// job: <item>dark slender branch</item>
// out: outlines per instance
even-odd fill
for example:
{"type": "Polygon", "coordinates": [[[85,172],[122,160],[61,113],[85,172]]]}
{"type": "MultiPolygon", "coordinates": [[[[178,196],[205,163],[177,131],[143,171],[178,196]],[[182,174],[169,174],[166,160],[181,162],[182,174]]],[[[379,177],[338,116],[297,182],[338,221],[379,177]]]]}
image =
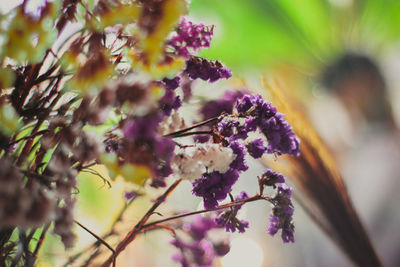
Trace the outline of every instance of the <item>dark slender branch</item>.
{"type": "Polygon", "coordinates": [[[172,138],[182,137],[194,135],[201,134],[207,134],[211,135],[212,133],[212,131],[197,131],[193,132],[187,132],[179,134],[173,135],[172,138]]]}
{"type": "MultiPolygon", "coordinates": [[[[32,139],[28,139],[28,140],[25,144],[17,160],[16,165],[16,166],[20,167],[25,159],[29,153],[31,149],[33,141],[32,139]]],[[[60,79],[59,79],[53,87],[54,91],[58,92],[56,98],[52,101],[47,110],[48,113],[49,113],[56,104],[61,97],[61,93],[57,90],[59,85],[60,79]]],[[[31,134],[36,134],[44,121],[44,118],[40,118],[42,119],[39,119],[32,131],[31,134]]],[[[45,116],[43,117],[47,117],[48,114],[45,116]]]]}
{"type": "Polygon", "coordinates": [[[26,233],[24,230],[18,229],[19,231],[19,239],[17,251],[14,257],[10,266],[10,267],[14,267],[18,265],[18,263],[25,252],[25,254],[28,259],[26,262],[28,267],[29,266],[30,266],[29,262],[29,258],[30,258],[28,254],[29,252],[28,244],[27,240],[26,233]]]}
{"type": "MultiPolygon", "coordinates": [[[[116,233],[115,228],[116,224],[121,221],[122,221],[122,217],[125,212],[131,204],[131,202],[132,204],[134,199],[127,203],[126,202],[120,210],[115,220],[113,221],[111,226],[109,232],[103,235],[102,238],[104,240],[113,235],[116,233]]],[[[69,266],[73,263],[79,258],[92,248],[96,248],[100,246],[101,242],[97,240],[92,244],[92,245],[70,257],[70,259],[66,262],[64,266],[69,266]]],[[[98,253],[96,252],[90,256],[86,263],[90,263],[97,255],[98,253]]]]}
{"type": "Polygon", "coordinates": [[[156,224],[157,225],[153,225],[147,228],[142,232],[158,229],[165,229],[171,232],[174,237],[176,237],[176,233],[174,229],[168,226],[164,225],[160,225],[156,224]]]}
{"type": "Polygon", "coordinates": [[[144,230],[143,226],[155,211],[166,199],[175,188],[181,183],[182,179],[178,179],[159,197],[157,199],[153,205],[146,213],[142,218],[118,245],[115,251],[115,253],[110,256],[102,265],[104,267],[108,266],[112,263],[116,264],[115,263],[115,261],[117,257],[126,247],[129,244],[136,238],[137,234],[138,234],[144,230]]]}
{"type": "Polygon", "coordinates": [[[46,133],[50,131],[48,130],[42,130],[40,131],[39,131],[28,136],[25,136],[18,139],[10,143],[9,142],[9,146],[13,145],[23,140],[30,139],[35,137],[39,135],[45,134],[46,133]]]}
{"type": "Polygon", "coordinates": [[[43,243],[48,230],[50,226],[50,223],[47,223],[44,227],[42,232],[37,243],[35,250],[34,249],[32,256],[33,254],[33,264],[36,261],[37,255],[43,243]]]}
{"type": "Polygon", "coordinates": [[[179,136],[183,133],[187,132],[198,127],[205,125],[209,123],[218,121],[219,119],[219,117],[215,117],[193,125],[187,128],[171,133],[163,136],[168,137],[172,137],[179,136]]]}
{"type": "Polygon", "coordinates": [[[115,253],[115,252],[113,248],[105,241],[100,237],[93,232],[91,230],[84,226],[76,220],[74,220],[74,222],[90,234],[95,238],[101,243],[106,246],[109,250],[111,250],[114,255],[115,253]]]}
{"type": "Polygon", "coordinates": [[[154,225],[158,225],[169,221],[181,218],[190,216],[204,213],[214,211],[221,210],[244,204],[262,199],[269,201],[270,201],[270,198],[263,196],[259,195],[255,195],[255,196],[245,199],[238,201],[233,202],[226,204],[221,205],[216,208],[213,210],[204,209],[202,210],[196,211],[180,214],[163,219],[159,220],[143,225],[144,230],[145,229],[153,227],[154,225]]]}

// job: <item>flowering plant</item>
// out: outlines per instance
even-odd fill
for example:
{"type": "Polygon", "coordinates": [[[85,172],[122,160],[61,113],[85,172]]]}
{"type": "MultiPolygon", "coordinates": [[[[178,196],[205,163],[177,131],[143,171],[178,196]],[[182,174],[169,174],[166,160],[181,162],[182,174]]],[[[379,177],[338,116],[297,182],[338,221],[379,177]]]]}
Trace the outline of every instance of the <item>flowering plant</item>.
{"type": "MultiPolygon", "coordinates": [[[[291,200],[292,189],[286,186],[284,176],[270,169],[258,176],[258,192],[251,196],[244,192],[237,196],[232,196],[232,188],[248,168],[246,161],[251,157],[257,159],[265,155],[282,155],[299,156],[299,140],[282,114],[271,104],[258,95],[251,94],[246,91],[228,91],[222,98],[203,102],[194,123],[190,126],[181,111],[192,104],[192,89],[195,79],[211,83],[232,77],[231,71],[220,62],[196,56],[195,52],[210,46],[214,28],[191,22],[184,17],[188,11],[188,3],[184,0],[99,0],[87,5],[84,1],[64,0],[44,3],[35,14],[27,9],[27,0],[11,12],[0,17],[0,167],[0,256],[2,261],[12,265],[34,265],[46,234],[50,233],[59,236],[65,248],[72,248],[75,238],[72,228],[76,223],[98,239],[94,246],[105,245],[112,253],[102,266],[115,265],[117,257],[136,236],[145,231],[158,228],[170,230],[176,236],[172,244],[182,252],[173,257],[184,266],[210,266],[214,258],[230,251],[226,242],[212,242],[206,238],[212,229],[223,228],[231,232],[244,232],[250,223],[238,217],[238,210],[247,203],[260,200],[268,201],[273,207],[267,232],[273,236],[280,230],[283,242],[294,242],[293,207],[291,200]],[[106,167],[112,180],[120,177],[145,192],[150,186],[159,190],[166,189],[139,221],[114,248],[106,241],[107,236],[101,238],[76,220],[72,212],[80,194],[75,194],[80,172],[93,172],[110,184],[113,184],[91,167],[101,164],[106,167]],[[204,210],[180,213],[161,220],[148,222],[151,216],[184,179],[193,184],[192,194],[203,199],[204,210]],[[182,224],[173,230],[167,223],[181,218],[204,213],[210,215],[195,217],[191,224],[182,224]],[[182,240],[175,232],[179,228],[190,237],[182,240]],[[273,189],[273,196],[266,193],[265,187],[273,189]],[[70,32],[73,25],[78,27],[78,31],[70,32]],[[34,233],[40,233],[38,240],[33,239],[34,233]]],[[[126,195],[129,204],[142,194],[134,192],[126,195]]],[[[93,254],[86,263],[88,264],[99,255],[93,254]]]]}

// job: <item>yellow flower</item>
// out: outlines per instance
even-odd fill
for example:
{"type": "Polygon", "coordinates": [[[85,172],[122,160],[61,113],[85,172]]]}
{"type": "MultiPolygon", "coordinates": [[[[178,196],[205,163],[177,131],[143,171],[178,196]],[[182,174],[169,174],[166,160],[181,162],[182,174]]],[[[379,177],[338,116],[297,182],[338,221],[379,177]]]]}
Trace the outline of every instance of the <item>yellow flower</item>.
{"type": "Polygon", "coordinates": [[[97,31],[103,31],[106,27],[111,26],[118,24],[126,25],[127,24],[136,22],[137,19],[140,13],[140,8],[135,3],[125,4],[118,4],[119,5],[112,7],[107,7],[103,14],[97,17],[93,17],[88,26],[93,28],[97,31]]]}
{"type": "Polygon", "coordinates": [[[86,61],[84,65],[80,67],[72,78],[69,82],[68,87],[73,90],[76,90],[85,94],[101,89],[114,73],[114,69],[111,63],[105,54],[99,51],[86,61]]]}
{"type": "Polygon", "coordinates": [[[1,89],[7,88],[12,86],[15,80],[15,75],[13,71],[11,69],[7,68],[1,68],[0,66],[0,91],[1,93],[1,89]]]}
{"type": "Polygon", "coordinates": [[[151,170],[148,166],[135,164],[125,163],[121,165],[118,162],[116,154],[103,154],[100,159],[101,163],[106,166],[109,172],[111,179],[115,180],[119,175],[125,180],[133,183],[139,185],[143,185],[147,179],[151,178],[152,174],[151,170]]]}
{"type": "Polygon", "coordinates": [[[53,16],[55,13],[54,3],[49,2],[47,8],[46,16],[36,19],[24,13],[22,6],[21,6],[15,10],[13,16],[6,19],[12,19],[9,22],[5,21],[6,29],[0,30],[0,39],[3,39],[3,44],[1,45],[0,56],[0,60],[4,59],[4,57],[8,57],[20,62],[36,62],[41,60],[48,48],[50,48],[57,35],[56,31],[53,30],[54,22],[53,16]]]}
{"type": "Polygon", "coordinates": [[[144,61],[146,65],[153,65],[158,63],[162,60],[162,56],[164,51],[164,44],[165,40],[169,34],[174,28],[178,23],[181,16],[187,13],[188,9],[187,1],[183,0],[166,0],[160,3],[163,5],[162,17],[157,21],[157,25],[151,32],[147,33],[145,37],[140,44],[143,52],[145,56],[145,61],[144,61]]]}
{"type": "Polygon", "coordinates": [[[8,136],[12,135],[20,126],[20,123],[18,119],[18,115],[16,113],[14,109],[10,104],[4,103],[0,106],[0,132],[8,136]]]}
{"type": "Polygon", "coordinates": [[[143,71],[149,75],[155,80],[159,80],[165,78],[165,77],[172,78],[179,74],[185,67],[186,65],[184,58],[175,58],[169,57],[168,60],[161,61],[155,64],[147,64],[140,59],[140,54],[131,49],[125,49],[123,51],[124,55],[127,59],[130,64],[131,68],[136,71],[143,71]]]}
{"type": "Polygon", "coordinates": [[[129,34],[138,40],[137,47],[124,49],[123,53],[130,64],[132,69],[136,71],[143,71],[148,74],[154,79],[161,79],[165,77],[175,77],[185,66],[185,60],[182,58],[173,58],[165,54],[165,42],[168,36],[178,23],[181,16],[186,14],[188,10],[188,3],[184,0],[164,0],[159,3],[161,10],[156,14],[162,14],[154,18],[147,14],[146,8],[142,7],[140,11],[138,25],[134,27],[127,27],[126,29],[129,34]],[[151,21],[151,28],[141,25],[148,23],[151,21]]]}

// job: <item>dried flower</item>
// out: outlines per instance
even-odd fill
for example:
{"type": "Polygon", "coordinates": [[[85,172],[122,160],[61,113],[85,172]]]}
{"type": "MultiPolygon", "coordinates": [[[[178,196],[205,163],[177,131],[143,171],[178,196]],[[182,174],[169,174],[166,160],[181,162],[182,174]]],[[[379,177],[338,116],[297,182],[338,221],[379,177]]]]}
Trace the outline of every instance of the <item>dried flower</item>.
{"type": "Polygon", "coordinates": [[[215,100],[208,101],[204,103],[200,111],[200,113],[203,117],[203,119],[207,119],[221,115],[224,112],[231,114],[235,105],[236,101],[241,98],[242,98],[245,93],[245,91],[226,91],[224,95],[222,97],[215,100]]]}
{"type": "MultiPolygon", "coordinates": [[[[239,233],[241,233],[245,232],[245,229],[249,227],[249,223],[247,221],[241,220],[237,218],[237,214],[240,209],[243,205],[236,205],[220,214],[216,219],[216,223],[220,226],[225,228],[227,232],[235,232],[237,229],[239,233]]],[[[239,201],[243,200],[249,197],[246,192],[242,191],[239,196],[237,196],[235,200],[239,201]]]]}
{"type": "Polygon", "coordinates": [[[173,37],[169,40],[168,45],[172,46],[176,51],[178,55],[189,58],[191,54],[191,50],[194,51],[200,50],[202,48],[209,48],[213,32],[214,26],[207,27],[202,24],[194,24],[190,21],[183,18],[177,28],[177,35],[173,37]]]}
{"type": "Polygon", "coordinates": [[[209,60],[202,58],[193,57],[186,62],[186,68],[184,72],[193,80],[200,78],[205,81],[214,82],[218,80],[223,78],[227,79],[231,77],[233,73],[229,69],[225,67],[218,61],[213,62],[209,60]]]}
{"type": "Polygon", "coordinates": [[[170,243],[181,251],[173,255],[173,260],[179,262],[183,266],[207,266],[211,267],[217,256],[222,256],[229,252],[229,247],[224,241],[220,242],[211,242],[208,238],[209,232],[219,227],[213,218],[208,217],[196,216],[191,224],[186,224],[181,228],[191,237],[186,241],[176,238],[170,243]]]}
{"type": "Polygon", "coordinates": [[[247,146],[246,146],[249,153],[252,157],[256,158],[256,159],[261,157],[267,149],[264,144],[264,141],[260,138],[258,138],[248,143],[247,146]]]}
{"type": "Polygon", "coordinates": [[[201,177],[204,172],[208,171],[217,171],[223,173],[227,171],[230,167],[230,165],[236,156],[233,153],[231,149],[224,147],[219,144],[199,144],[192,147],[180,148],[175,152],[175,156],[173,162],[173,167],[177,176],[183,179],[193,180],[201,177]]]}
{"type": "Polygon", "coordinates": [[[73,211],[75,206],[76,200],[66,199],[63,207],[57,208],[56,213],[56,218],[54,222],[54,233],[60,236],[65,248],[72,248],[76,238],[72,231],[74,223],[73,211]]]}
{"type": "Polygon", "coordinates": [[[279,184],[277,190],[277,192],[275,196],[272,201],[274,205],[273,212],[270,216],[270,224],[267,229],[268,233],[273,236],[277,233],[279,229],[283,229],[281,234],[283,242],[287,243],[290,242],[294,242],[294,226],[292,222],[292,217],[294,209],[291,201],[292,189],[282,184],[279,184]]]}
{"type": "Polygon", "coordinates": [[[275,172],[270,169],[267,169],[263,174],[260,180],[261,185],[266,186],[271,186],[275,189],[276,188],[276,184],[284,183],[285,181],[285,179],[283,175],[279,173],[275,172]]]}

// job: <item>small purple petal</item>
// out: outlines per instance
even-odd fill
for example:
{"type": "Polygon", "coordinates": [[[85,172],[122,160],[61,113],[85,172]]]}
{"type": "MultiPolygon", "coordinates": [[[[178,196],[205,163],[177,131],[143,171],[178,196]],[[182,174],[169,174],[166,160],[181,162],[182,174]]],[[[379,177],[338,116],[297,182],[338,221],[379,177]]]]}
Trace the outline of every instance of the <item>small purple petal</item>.
{"type": "Polygon", "coordinates": [[[267,149],[264,144],[264,141],[260,138],[254,140],[247,145],[247,149],[250,155],[256,159],[261,157],[267,149]]]}

